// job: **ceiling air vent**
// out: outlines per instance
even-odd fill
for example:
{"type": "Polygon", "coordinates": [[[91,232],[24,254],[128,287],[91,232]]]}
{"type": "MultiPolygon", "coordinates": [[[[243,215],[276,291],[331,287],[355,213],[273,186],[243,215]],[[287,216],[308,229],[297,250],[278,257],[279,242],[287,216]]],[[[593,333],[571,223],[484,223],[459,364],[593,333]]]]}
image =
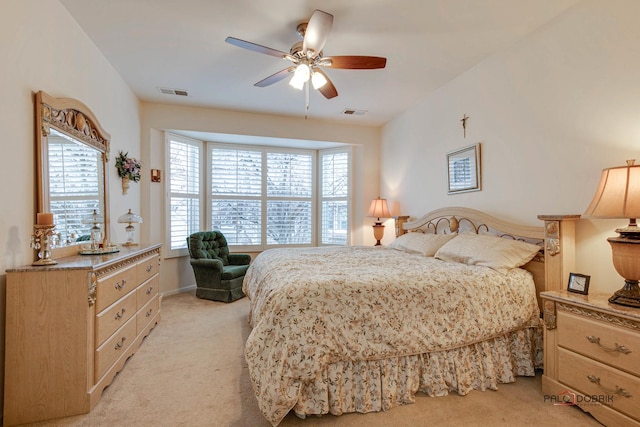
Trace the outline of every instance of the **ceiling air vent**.
{"type": "Polygon", "coordinates": [[[359,110],[348,108],[347,108],[341,113],[347,115],[362,116],[366,114],[367,110],[359,110]]]}
{"type": "Polygon", "coordinates": [[[161,93],[169,95],[185,96],[189,96],[188,91],[183,89],[163,88],[159,88],[159,89],[161,93]]]}

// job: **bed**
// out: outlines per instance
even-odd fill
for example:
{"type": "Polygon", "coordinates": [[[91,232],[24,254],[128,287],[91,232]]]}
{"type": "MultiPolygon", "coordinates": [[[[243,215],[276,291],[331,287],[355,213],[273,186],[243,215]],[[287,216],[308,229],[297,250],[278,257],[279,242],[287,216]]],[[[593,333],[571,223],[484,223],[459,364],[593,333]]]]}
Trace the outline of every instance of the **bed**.
{"type": "Polygon", "coordinates": [[[403,224],[395,242],[387,247],[350,246],[267,250],[256,257],[246,275],[243,290],[250,300],[249,321],[253,329],[246,343],[245,354],[254,390],[262,413],[275,427],[291,410],[298,416],[384,411],[399,405],[412,403],[418,391],[434,396],[443,396],[452,391],[464,396],[472,390],[497,389],[499,383],[515,382],[515,376],[532,376],[542,365],[542,333],[538,292],[551,289],[544,261],[558,254],[557,229],[514,225],[474,210],[462,208],[447,208],[434,211],[417,220],[403,224]]]}

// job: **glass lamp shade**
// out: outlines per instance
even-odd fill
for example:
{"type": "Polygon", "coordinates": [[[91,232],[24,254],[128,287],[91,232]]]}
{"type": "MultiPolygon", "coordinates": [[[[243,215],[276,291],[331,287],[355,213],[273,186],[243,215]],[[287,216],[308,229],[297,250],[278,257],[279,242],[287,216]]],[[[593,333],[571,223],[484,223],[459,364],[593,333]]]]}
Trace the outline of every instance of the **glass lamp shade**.
{"type": "Polygon", "coordinates": [[[626,166],[609,168],[602,171],[600,182],[593,199],[583,216],[595,218],[622,218],[629,219],[629,224],[625,227],[616,229],[620,236],[607,239],[612,249],[612,260],[616,271],[626,280],[623,288],[617,291],[609,298],[609,302],[617,304],[635,307],[640,307],[640,289],[638,285],[640,278],[640,228],[635,220],[640,216],[640,165],[636,166],[634,160],[628,160],[626,166]]]}
{"type": "Polygon", "coordinates": [[[92,214],[82,219],[82,224],[93,224],[90,230],[91,245],[91,249],[94,250],[98,249],[100,244],[102,243],[103,237],[102,232],[100,228],[100,224],[104,222],[104,218],[97,213],[97,210],[94,209],[92,214]]]}
{"type": "Polygon", "coordinates": [[[128,224],[125,230],[127,235],[127,239],[123,246],[132,246],[138,244],[134,241],[135,231],[135,227],[132,225],[135,223],[143,223],[142,219],[139,215],[132,213],[130,208],[127,213],[123,215],[118,218],[118,223],[126,223],[128,224]]]}
{"type": "Polygon", "coordinates": [[[312,77],[311,78],[314,89],[318,89],[322,87],[327,83],[327,79],[325,77],[321,72],[317,71],[316,71],[312,73],[312,77]]]}

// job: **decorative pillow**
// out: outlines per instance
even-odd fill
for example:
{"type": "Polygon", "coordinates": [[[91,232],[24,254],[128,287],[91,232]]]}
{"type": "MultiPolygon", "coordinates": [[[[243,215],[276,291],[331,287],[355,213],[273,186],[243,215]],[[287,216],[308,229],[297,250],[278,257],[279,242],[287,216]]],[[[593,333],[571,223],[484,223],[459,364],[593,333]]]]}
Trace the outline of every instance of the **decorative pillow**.
{"type": "Polygon", "coordinates": [[[422,255],[428,257],[433,257],[438,250],[440,248],[456,236],[453,234],[439,234],[427,234],[419,232],[409,232],[398,237],[388,246],[392,248],[422,255]]]}
{"type": "Polygon", "coordinates": [[[464,232],[441,247],[434,256],[440,260],[457,262],[469,265],[478,265],[490,267],[499,270],[517,268],[529,262],[542,247],[529,243],[491,235],[479,235],[472,232],[464,232]]]}

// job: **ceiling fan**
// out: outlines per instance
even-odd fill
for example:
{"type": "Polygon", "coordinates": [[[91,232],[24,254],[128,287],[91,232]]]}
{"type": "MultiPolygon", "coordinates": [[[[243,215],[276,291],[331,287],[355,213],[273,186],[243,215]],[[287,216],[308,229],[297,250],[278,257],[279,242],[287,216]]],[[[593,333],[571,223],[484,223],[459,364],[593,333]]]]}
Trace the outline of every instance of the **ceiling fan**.
{"type": "Polygon", "coordinates": [[[265,78],[253,85],[259,87],[266,87],[284,79],[293,73],[289,84],[297,89],[302,90],[306,84],[307,92],[307,108],[308,110],[309,82],[326,98],[331,99],[338,95],[336,88],[322,68],[351,69],[377,69],[386,67],[386,58],[371,56],[323,56],[323,49],[332,27],[333,15],[320,10],[315,10],[308,22],[299,24],[296,29],[302,40],[294,44],[288,53],[229,36],[224,40],[230,44],[256,52],[291,61],[292,65],[265,78]]]}

